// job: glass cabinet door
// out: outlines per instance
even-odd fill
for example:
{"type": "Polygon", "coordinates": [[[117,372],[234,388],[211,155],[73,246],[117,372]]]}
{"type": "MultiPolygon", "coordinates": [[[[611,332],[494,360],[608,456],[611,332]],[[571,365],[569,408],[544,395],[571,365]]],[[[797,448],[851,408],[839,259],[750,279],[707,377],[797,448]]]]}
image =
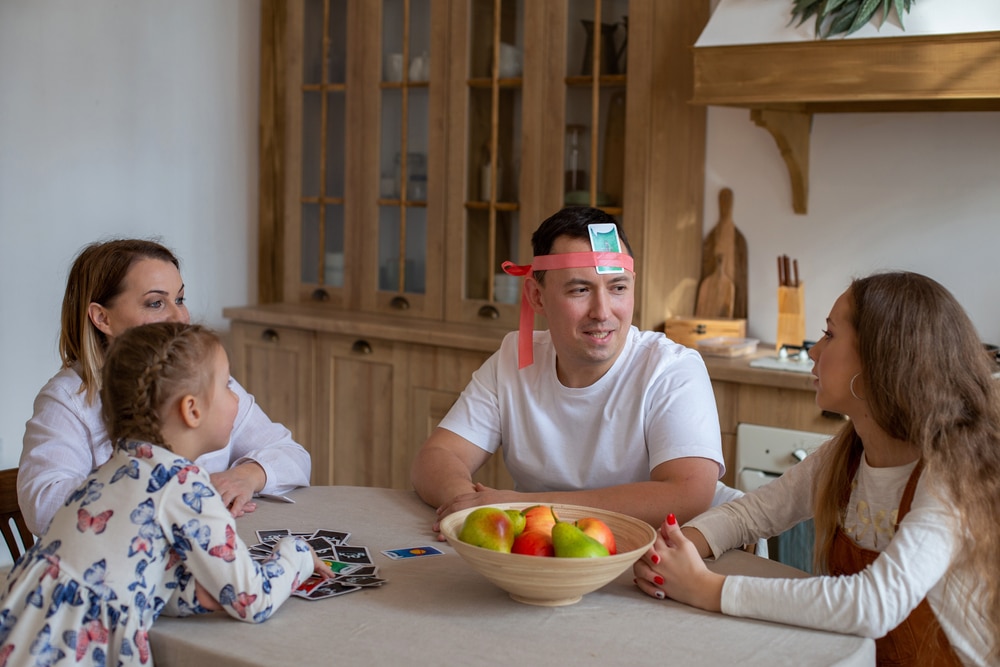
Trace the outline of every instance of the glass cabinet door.
{"type": "Polygon", "coordinates": [[[624,188],[628,4],[628,0],[571,0],[568,4],[566,69],[566,98],[564,150],[564,204],[598,207],[617,217],[622,214],[624,188]]]}
{"type": "Polygon", "coordinates": [[[460,247],[455,246],[455,261],[460,262],[460,290],[449,291],[449,318],[483,322],[503,318],[514,323],[514,305],[519,303],[521,280],[502,273],[501,265],[506,259],[520,264],[521,217],[520,188],[522,153],[522,117],[524,69],[524,0],[469,0],[457,4],[458,17],[465,29],[463,47],[454,58],[462,69],[453,79],[453,92],[460,85],[464,90],[463,99],[455,101],[464,121],[464,136],[455,138],[463,148],[459,156],[464,172],[459,205],[463,222],[460,235],[460,247]]]}
{"type": "Polygon", "coordinates": [[[427,222],[428,98],[430,71],[430,22],[429,0],[387,0],[383,6],[381,109],[381,138],[378,157],[380,178],[378,237],[378,290],[397,293],[410,292],[420,294],[425,293],[427,222]]]}
{"type": "Polygon", "coordinates": [[[300,82],[299,91],[290,91],[299,107],[301,135],[292,139],[292,145],[299,154],[297,175],[298,187],[291,191],[297,194],[297,228],[291,231],[300,261],[290,263],[299,270],[294,280],[300,300],[344,302],[345,298],[347,256],[345,244],[345,179],[346,165],[345,138],[347,95],[346,75],[347,67],[346,33],[347,5],[346,0],[307,0],[289,16],[292,21],[301,21],[301,80],[292,72],[291,80],[300,82]]]}

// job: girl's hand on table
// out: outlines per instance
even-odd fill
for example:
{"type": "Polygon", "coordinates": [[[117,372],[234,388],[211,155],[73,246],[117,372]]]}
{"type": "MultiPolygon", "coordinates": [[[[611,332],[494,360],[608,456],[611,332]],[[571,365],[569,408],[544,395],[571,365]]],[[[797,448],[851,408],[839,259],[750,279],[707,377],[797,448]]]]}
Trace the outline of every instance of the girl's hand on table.
{"type": "Polygon", "coordinates": [[[713,573],[708,570],[694,543],[683,534],[673,514],[669,514],[651,548],[634,565],[635,582],[642,591],[658,599],[670,598],[709,611],[721,611],[721,594],[725,576],[713,573]]]}
{"type": "Polygon", "coordinates": [[[330,579],[336,576],[328,564],[319,557],[310,546],[310,552],[313,560],[314,568],[314,573],[324,579],[330,579]]]}

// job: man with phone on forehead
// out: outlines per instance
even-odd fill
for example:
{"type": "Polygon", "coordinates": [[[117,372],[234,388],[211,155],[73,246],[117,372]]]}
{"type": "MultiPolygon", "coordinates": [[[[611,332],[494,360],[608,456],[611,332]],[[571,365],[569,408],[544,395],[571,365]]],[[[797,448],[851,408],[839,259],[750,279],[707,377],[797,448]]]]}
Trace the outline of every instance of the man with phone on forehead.
{"type": "Polygon", "coordinates": [[[701,355],[656,333],[632,326],[635,285],[634,265],[628,240],[615,219],[597,208],[577,207],[563,209],[543,222],[532,236],[534,259],[530,266],[503,265],[506,273],[524,276],[520,330],[506,335],[499,349],[474,374],[462,395],[417,453],[410,476],[415,489],[425,502],[437,508],[439,517],[472,506],[514,502],[578,504],[620,512],[659,526],[670,511],[681,523],[710,508],[718,480],[724,472],[719,421],[711,383],[701,355]],[[502,446],[505,465],[515,482],[515,491],[494,489],[473,482],[471,477],[502,446]],[[534,313],[546,317],[549,330],[532,332],[534,313]]]}

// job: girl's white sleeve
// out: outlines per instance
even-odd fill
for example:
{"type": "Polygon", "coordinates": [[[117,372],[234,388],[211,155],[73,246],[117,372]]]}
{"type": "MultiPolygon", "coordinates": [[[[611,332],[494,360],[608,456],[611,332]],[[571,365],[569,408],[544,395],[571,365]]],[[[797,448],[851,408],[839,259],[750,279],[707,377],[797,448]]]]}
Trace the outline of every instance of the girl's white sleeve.
{"type": "Polygon", "coordinates": [[[875,638],[881,637],[900,624],[943,578],[950,567],[956,542],[954,518],[920,481],[911,508],[888,545],[871,566],[852,576],[820,576],[802,579],[769,579],[741,576],[728,576],[722,590],[722,611],[728,614],[875,638]]]}

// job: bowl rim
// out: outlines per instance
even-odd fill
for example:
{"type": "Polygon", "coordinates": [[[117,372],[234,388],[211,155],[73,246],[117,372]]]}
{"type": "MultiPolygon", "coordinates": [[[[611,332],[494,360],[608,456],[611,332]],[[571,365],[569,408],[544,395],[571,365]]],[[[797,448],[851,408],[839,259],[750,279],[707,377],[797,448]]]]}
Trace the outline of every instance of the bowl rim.
{"type": "MultiPolygon", "coordinates": [[[[645,521],[622,513],[595,507],[565,503],[533,502],[507,502],[503,503],[487,503],[462,509],[448,515],[440,520],[439,529],[451,546],[455,548],[454,542],[459,542],[463,548],[518,558],[537,560],[539,556],[496,551],[464,542],[458,539],[458,534],[465,517],[474,510],[483,507],[495,507],[502,510],[511,509],[523,510],[535,506],[551,506],[559,515],[560,510],[574,512],[602,514],[633,525],[647,532],[647,542],[637,548],[600,557],[600,561],[612,563],[628,560],[633,563],[650,548],[656,537],[656,530],[645,521]]],[[[546,558],[564,563],[586,563],[593,559],[581,558],[546,558]]],[[[599,515],[594,517],[604,520],[599,515]]]]}

